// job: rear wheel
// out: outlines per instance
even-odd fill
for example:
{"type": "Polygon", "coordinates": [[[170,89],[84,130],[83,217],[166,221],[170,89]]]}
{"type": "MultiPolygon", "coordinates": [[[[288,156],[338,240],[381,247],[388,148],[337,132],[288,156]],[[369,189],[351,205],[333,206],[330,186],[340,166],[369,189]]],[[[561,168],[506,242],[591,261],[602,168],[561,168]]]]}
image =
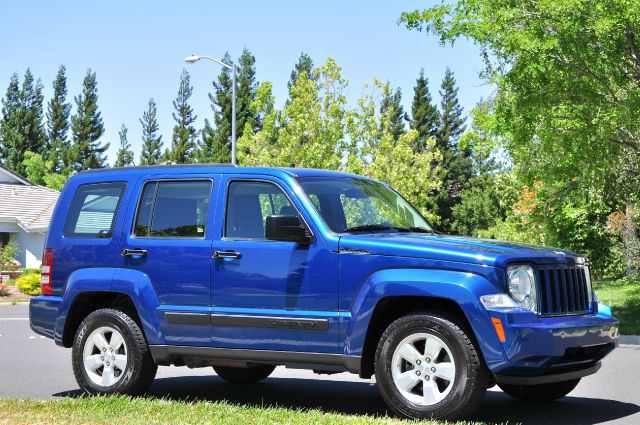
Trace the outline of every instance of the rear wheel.
{"type": "Polygon", "coordinates": [[[453,420],[464,417],[472,412],[482,400],[488,383],[488,375],[471,340],[453,319],[435,313],[426,312],[410,314],[395,321],[386,329],[377,347],[375,362],[375,373],[380,392],[387,405],[397,414],[416,419],[432,418],[453,420]]]}
{"type": "Polygon", "coordinates": [[[90,314],[83,320],[76,333],[72,350],[72,361],[74,374],[79,385],[86,392],[92,394],[140,394],[146,391],[154,379],[157,368],[152,358],[142,331],[136,322],[124,312],[113,309],[100,309],[90,314]]]}
{"type": "Polygon", "coordinates": [[[270,365],[252,365],[245,368],[235,367],[230,367],[214,366],[214,370],[217,374],[220,377],[227,382],[235,384],[246,384],[255,383],[264,380],[273,372],[276,366],[270,365]]]}
{"type": "Polygon", "coordinates": [[[510,385],[498,384],[501,389],[510,396],[519,400],[541,402],[547,402],[554,401],[563,397],[570,393],[577,386],[580,381],[580,378],[572,380],[548,384],[534,385],[510,385]]]}

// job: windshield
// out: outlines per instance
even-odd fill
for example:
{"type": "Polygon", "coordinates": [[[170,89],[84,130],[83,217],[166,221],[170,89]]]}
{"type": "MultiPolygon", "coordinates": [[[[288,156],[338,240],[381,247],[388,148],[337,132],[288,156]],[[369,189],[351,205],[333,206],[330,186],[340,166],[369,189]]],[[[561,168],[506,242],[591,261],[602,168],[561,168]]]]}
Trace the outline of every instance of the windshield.
{"type": "Polygon", "coordinates": [[[329,228],[335,233],[387,231],[433,233],[432,228],[420,214],[405,200],[397,193],[388,187],[380,183],[366,179],[346,177],[307,177],[296,179],[307,194],[329,228]]]}

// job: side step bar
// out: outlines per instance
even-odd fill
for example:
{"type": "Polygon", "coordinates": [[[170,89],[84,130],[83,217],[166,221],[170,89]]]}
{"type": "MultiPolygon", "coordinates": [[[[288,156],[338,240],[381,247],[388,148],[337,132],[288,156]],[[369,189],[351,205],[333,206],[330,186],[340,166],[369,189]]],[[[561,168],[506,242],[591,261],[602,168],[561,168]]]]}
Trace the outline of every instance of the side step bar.
{"type": "Polygon", "coordinates": [[[181,364],[186,363],[183,359],[192,359],[253,362],[273,364],[296,368],[327,370],[344,371],[359,374],[360,370],[361,357],[327,353],[304,352],[219,348],[190,346],[158,345],[150,345],[149,347],[153,358],[156,364],[161,365],[181,364]]]}

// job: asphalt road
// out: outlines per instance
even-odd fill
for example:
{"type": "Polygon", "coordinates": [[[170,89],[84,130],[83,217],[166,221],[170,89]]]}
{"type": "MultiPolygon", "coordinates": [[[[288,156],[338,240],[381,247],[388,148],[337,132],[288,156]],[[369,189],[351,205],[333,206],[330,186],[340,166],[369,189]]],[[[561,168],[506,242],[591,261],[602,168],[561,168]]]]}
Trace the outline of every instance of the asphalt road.
{"type": "MultiPolygon", "coordinates": [[[[200,369],[161,367],[149,392],[150,396],[186,400],[225,400],[233,404],[273,405],[297,408],[316,408],[340,413],[382,415],[387,413],[373,380],[362,380],[351,374],[317,375],[309,371],[290,369],[279,367],[272,376],[259,384],[244,386],[226,384],[208,368],[200,369]]],[[[640,346],[625,345],[619,348],[604,360],[602,369],[596,374],[584,379],[571,394],[560,401],[542,405],[515,401],[496,388],[489,390],[481,407],[472,419],[495,423],[550,424],[640,424],[640,346]]],[[[58,347],[50,340],[36,335],[30,330],[28,320],[28,306],[24,304],[15,306],[0,304],[0,397],[44,399],[79,396],[80,392],[73,376],[70,359],[70,350],[58,347]]]]}

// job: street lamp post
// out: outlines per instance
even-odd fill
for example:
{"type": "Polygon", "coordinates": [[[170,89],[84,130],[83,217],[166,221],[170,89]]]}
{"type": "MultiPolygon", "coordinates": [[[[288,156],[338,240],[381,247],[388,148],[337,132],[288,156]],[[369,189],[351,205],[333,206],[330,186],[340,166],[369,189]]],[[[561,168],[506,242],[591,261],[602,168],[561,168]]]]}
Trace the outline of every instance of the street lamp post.
{"type": "Polygon", "coordinates": [[[184,59],[188,63],[195,63],[201,59],[205,59],[210,60],[232,71],[232,132],[231,161],[232,165],[236,166],[236,64],[228,64],[212,57],[206,56],[201,56],[191,55],[184,59]]]}

